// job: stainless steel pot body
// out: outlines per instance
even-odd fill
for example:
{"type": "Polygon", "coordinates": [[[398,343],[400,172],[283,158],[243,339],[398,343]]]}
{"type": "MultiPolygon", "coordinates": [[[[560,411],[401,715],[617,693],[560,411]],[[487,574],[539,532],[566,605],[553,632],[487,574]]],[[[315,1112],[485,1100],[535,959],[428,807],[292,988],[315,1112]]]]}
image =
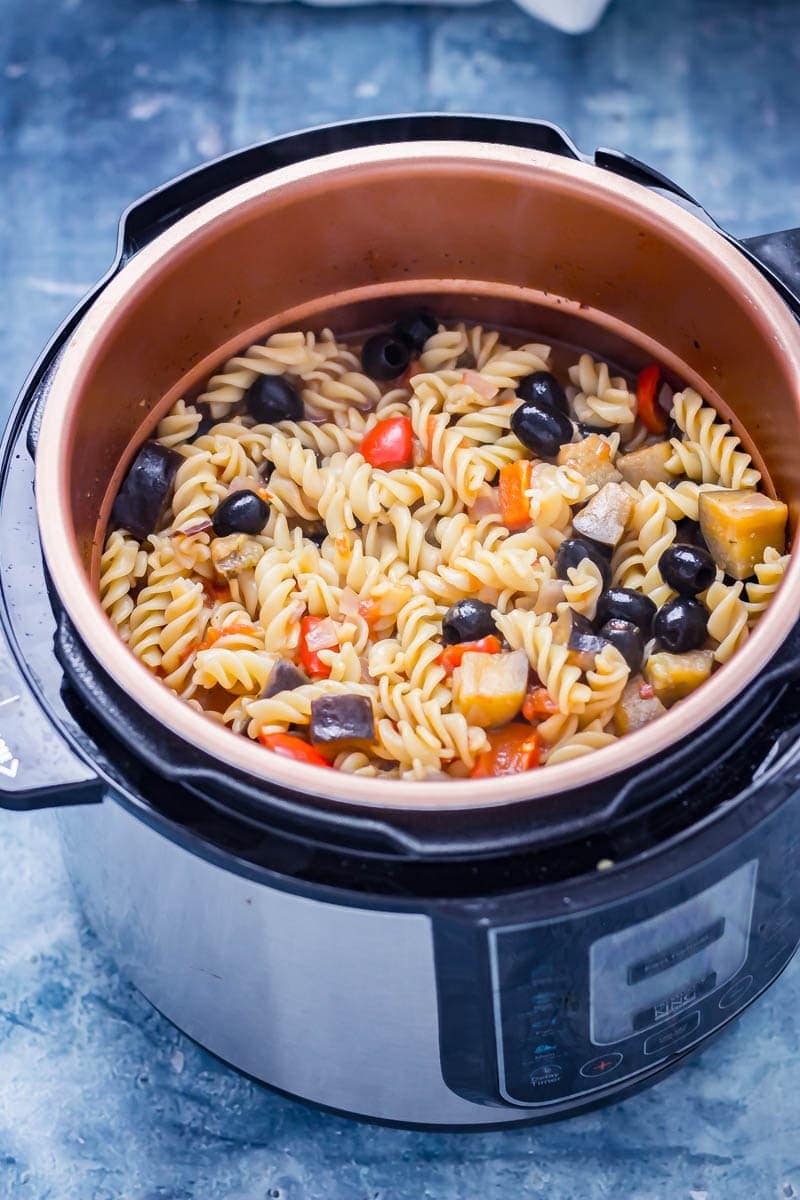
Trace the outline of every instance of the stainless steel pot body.
{"type": "Polygon", "coordinates": [[[475,1128],[564,1116],[654,1082],[714,1036],[782,972],[800,939],[800,898],[792,882],[800,865],[800,755],[795,747],[738,808],[633,863],[557,887],[446,904],[315,889],[179,843],[108,794],[101,805],[60,810],[65,860],[88,919],[126,976],[181,1030],[233,1066],[294,1096],[355,1115],[405,1124],[475,1128]]]}

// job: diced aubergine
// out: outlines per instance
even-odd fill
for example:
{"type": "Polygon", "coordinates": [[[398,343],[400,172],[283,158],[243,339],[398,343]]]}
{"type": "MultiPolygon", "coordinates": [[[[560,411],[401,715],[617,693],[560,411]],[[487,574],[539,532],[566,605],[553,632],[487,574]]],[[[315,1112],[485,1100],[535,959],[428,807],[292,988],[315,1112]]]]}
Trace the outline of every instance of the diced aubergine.
{"type": "Polygon", "coordinates": [[[310,724],[310,740],[312,744],[342,748],[349,747],[363,747],[375,740],[375,720],[371,701],[368,697],[355,694],[339,694],[319,697],[311,703],[310,724]]]}
{"type": "Polygon", "coordinates": [[[523,650],[493,655],[476,652],[466,652],[453,674],[454,703],[469,724],[489,728],[505,725],[515,717],[521,708],[527,691],[529,666],[527,656],[523,650]]]}
{"type": "Polygon", "coordinates": [[[310,683],[310,678],[293,663],[289,659],[279,658],[273,667],[266,684],[261,694],[261,698],[269,698],[281,692],[292,690],[310,683]]]}
{"type": "Polygon", "coordinates": [[[666,464],[673,452],[669,442],[661,441],[617,457],[616,464],[624,480],[636,488],[644,481],[654,485],[660,482],[672,483],[675,479],[666,468],[666,464]]]}
{"type": "Polygon", "coordinates": [[[701,532],[718,567],[738,581],[753,575],[755,565],[763,560],[765,550],[771,547],[783,555],[785,547],[785,533],[788,511],[786,504],[758,492],[745,490],[733,491],[722,490],[703,492],[699,499],[699,516],[701,532]]]}
{"type": "Polygon", "coordinates": [[[596,493],[574,517],[572,526],[581,534],[609,547],[617,546],[624,532],[631,514],[632,502],[626,490],[618,483],[608,482],[596,493]]]}
{"type": "Polygon", "coordinates": [[[656,696],[665,706],[669,706],[687,695],[698,687],[710,676],[713,663],[713,653],[709,650],[696,650],[680,654],[661,652],[651,655],[645,667],[646,681],[651,684],[656,696]]]}
{"type": "Polygon", "coordinates": [[[568,649],[578,655],[588,655],[592,657],[602,651],[607,644],[607,640],[597,633],[591,621],[586,617],[576,612],[570,613],[571,625],[568,641],[568,649]]]}
{"type": "Polygon", "coordinates": [[[213,539],[211,546],[211,555],[215,570],[227,578],[237,575],[239,572],[255,566],[263,554],[263,546],[257,541],[241,533],[237,533],[213,539]]]}
{"type": "Polygon", "coordinates": [[[127,530],[137,538],[142,539],[156,530],[165,507],[178,467],[183,460],[177,452],[154,441],[148,441],[140,449],[133,461],[115,499],[111,515],[112,524],[127,530]]]}
{"type": "Polygon", "coordinates": [[[622,478],[614,463],[610,444],[605,438],[593,432],[580,441],[563,445],[557,455],[557,464],[561,466],[570,466],[579,471],[589,483],[600,487],[609,482],[617,482],[622,478]]]}
{"type": "Polygon", "coordinates": [[[645,683],[641,675],[636,675],[629,680],[614,711],[613,722],[615,732],[620,736],[636,731],[666,712],[666,708],[654,693],[652,686],[645,683]]]}

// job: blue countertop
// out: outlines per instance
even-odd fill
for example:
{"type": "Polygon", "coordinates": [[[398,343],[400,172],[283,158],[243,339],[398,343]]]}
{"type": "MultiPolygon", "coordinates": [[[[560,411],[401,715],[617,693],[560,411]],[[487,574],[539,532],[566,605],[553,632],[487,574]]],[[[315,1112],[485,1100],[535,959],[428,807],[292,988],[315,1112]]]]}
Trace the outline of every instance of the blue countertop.
{"type": "MultiPolygon", "coordinates": [[[[677,0],[659,5],[617,0],[596,33],[575,39],[551,31],[511,6],[332,9],[147,0],[5,0],[0,5],[0,261],[6,299],[0,336],[5,381],[0,408],[7,406],[47,336],[111,258],[118,213],[135,196],[206,157],[304,124],[402,109],[468,110],[542,116],[564,125],[584,150],[606,143],[627,149],[681,182],[735,233],[752,234],[800,224],[800,8],[790,0],[759,4],[736,0],[677,0]]],[[[362,1125],[284,1099],[236,1075],[187,1041],[122,979],[76,908],[61,862],[53,817],[42,813],[0,818],[0,1196],[48,1200],[463,1200],[516,1196],[554,1200],[789,1200],[800,1195],[800,962],[796,961],[766,997],[700,1058],[647,1094],[570,1122],[527,1130],[473,1134],[426,1134],[362,1125]]]]}

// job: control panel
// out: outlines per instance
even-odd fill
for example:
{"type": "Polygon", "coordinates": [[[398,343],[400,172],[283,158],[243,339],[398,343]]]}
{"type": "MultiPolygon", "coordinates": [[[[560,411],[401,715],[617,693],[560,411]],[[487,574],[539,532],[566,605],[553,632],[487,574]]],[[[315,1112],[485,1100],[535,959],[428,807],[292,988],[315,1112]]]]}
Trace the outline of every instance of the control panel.
{"type": "Polygon", "coordinates": [[[559,916],[499,923],[479,932],[441,935],[437,949],[443,1074],[449,1085],[468,1098],[545,1110],[586,1101],[627,1081],[646,1077],[698,1044],[743,1008],[781,972],[800,942],[800,897],[795,886],[800,866],[800,804],[795,796],[734,847],[672,879],[609,904],[559,916]],[[443,970],[445,957],[453,962],[459,960],[456,975],[443,970]]]}

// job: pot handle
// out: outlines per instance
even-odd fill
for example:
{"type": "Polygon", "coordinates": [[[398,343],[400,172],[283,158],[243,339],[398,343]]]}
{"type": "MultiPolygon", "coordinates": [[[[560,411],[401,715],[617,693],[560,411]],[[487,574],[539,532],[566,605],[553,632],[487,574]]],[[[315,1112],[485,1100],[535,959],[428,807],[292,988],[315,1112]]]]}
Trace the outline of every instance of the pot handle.
{"type": "Polygon", "coordinates": [[[4,630],[0,625],[0,808],[20,811],[100,801],[102,793],[102,783],[91,769],[70,747],[45,713],[16,662],[4,630]]]}
{"type": "Polygon", "coordinates": [[[744,239],[739,244],[754,264],[775,283],[784,295],[796,308],[800,307],[800,227],[744,239]]]}

